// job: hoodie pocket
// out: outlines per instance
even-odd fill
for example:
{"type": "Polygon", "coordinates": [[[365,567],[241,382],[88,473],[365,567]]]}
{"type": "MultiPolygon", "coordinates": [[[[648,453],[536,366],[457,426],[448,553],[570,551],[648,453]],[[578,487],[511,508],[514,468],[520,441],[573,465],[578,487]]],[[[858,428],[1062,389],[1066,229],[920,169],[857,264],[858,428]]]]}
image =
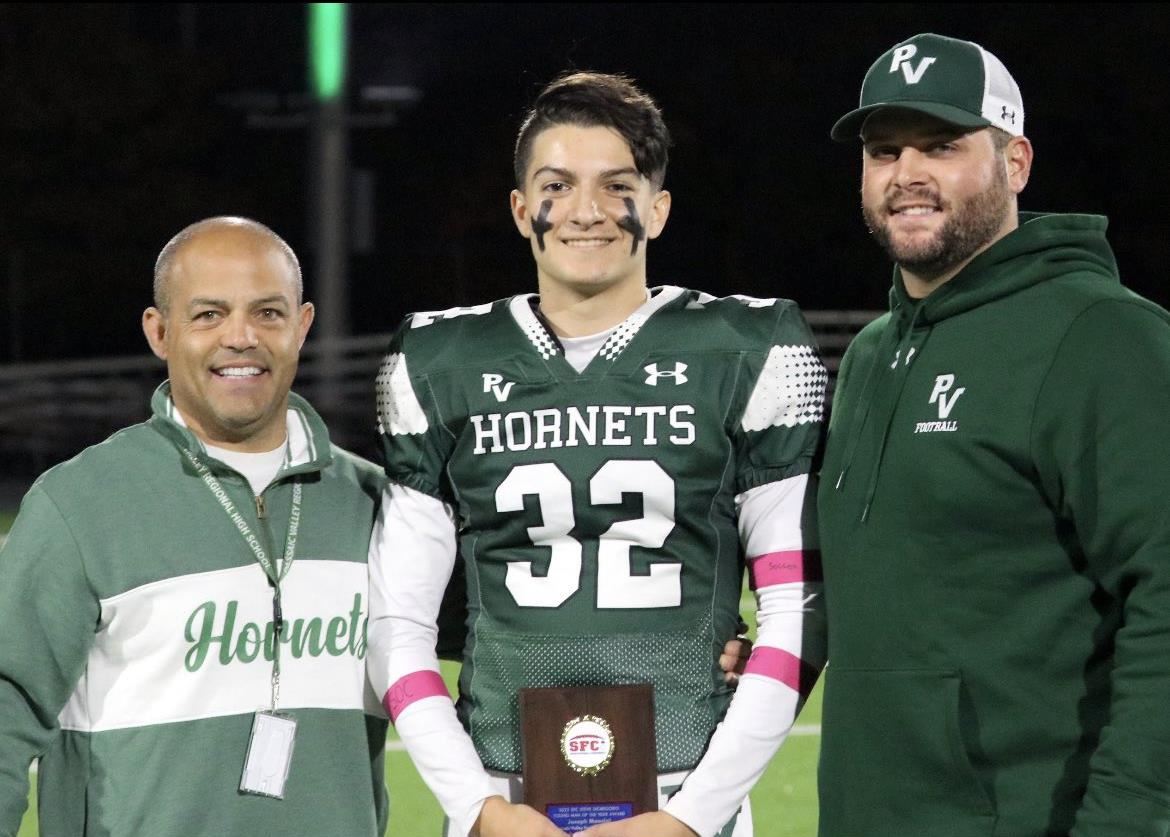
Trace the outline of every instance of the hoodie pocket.
{"type": "Polygon", "coordinates": [[[996,820],[994,806],[974,767],[960,727],[961,676],[954,670],[877,670],[838,669],[831,665],[826,671],[822,746],[819,769],[821,837],[939,837],[990,837],[996,820]]]}

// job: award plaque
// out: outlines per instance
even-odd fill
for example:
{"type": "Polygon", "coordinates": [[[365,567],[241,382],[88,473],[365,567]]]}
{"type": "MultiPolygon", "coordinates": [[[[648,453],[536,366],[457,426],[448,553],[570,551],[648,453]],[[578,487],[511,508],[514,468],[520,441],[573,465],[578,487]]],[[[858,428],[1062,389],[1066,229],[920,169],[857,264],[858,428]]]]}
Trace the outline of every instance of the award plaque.
{"type": "Polygon", "coordinates": [[[524,802],[540,811],[564,831],[573,833],[594,825],[657,810],[657,777],[652,684],[600,687],[520,689],[519,695],[523,773],[524,802]]]}

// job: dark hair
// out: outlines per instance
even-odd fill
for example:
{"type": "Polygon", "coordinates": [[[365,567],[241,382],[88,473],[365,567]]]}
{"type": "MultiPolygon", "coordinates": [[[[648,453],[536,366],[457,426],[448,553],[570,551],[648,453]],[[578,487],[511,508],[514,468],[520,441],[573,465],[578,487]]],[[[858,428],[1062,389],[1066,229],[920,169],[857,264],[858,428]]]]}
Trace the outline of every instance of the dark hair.
{"type": "Polygon", "coordinates": [[[518,189],[523,187],[534,140],[540,132],[557,125],[566,124],[584,127],[602,126],[615,130],[625,141],[631,150],[637,170],[658,189],[664,182],[671,142],[669,133],[656,103],[626,76],[589,72],[574,72],[557,78],[542,90],[520,127],[514,151],[514,175],[518,189]]]}

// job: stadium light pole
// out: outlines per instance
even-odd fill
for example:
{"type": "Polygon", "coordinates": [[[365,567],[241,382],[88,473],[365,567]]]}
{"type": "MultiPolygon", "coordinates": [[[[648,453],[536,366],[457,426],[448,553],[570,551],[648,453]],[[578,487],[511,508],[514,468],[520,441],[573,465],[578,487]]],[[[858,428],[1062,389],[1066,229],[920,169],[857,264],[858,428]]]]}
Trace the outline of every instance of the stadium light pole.
{"type": "Polygon", "coordinates": [[[341,405],[340,377],[341,353],[339,342],[349,332],[347,270],[348,247],[346,209],[348,130],[345,98],[348,57],[348,11],[346,3],[309,3],[308,36],[311,83],[314,100],[312,108],[312,165],[315,182],[315,234],[317,246],[316,274],[317,288],[317,333],[320,346],[318,406],[327,417],[335,418],[341,405]]]}
{"type": "Polygon", "coordinates": [[[15,363],[23,360],[23,329],[22,316],[24,305],[23,295],[24,285],[24,273],[22,252],[18,249],[11,249],[8,254],[8,297],[10,342],[9,347],[10,361],[15,363]]]}
{"type": "Polygon", "coordinates": [[[364,431],[355,439],[347,435],[351,423],[343,413],[347,399],[342,381],[344,367],[343,338],[350,336],[350,290],[348,284],[349,257],[353,253],[370,253],[374,246],[374,179],[371,172],[349,166],[348,136],[353,129],[390,127],[398,123],[397,109],[410,107],[420,99],[423,92],[409,85],[380,83],[361,86],[355,102],[348,94],[348,4],[342,3],[306,3],[307,93],[283,94],[259,90],[243,90],[222,95],[219,100],[227,107],[244,112],[249,128],[281,131],[306,129],[306,217],[308,246],[313,252],[314,301],[318,307],[310,353],[306,354],[307,365],[312,364],[312,376],[301,379],[305,391],[330,423],[334,438],[352,447],[360,446],[364,431]]]}

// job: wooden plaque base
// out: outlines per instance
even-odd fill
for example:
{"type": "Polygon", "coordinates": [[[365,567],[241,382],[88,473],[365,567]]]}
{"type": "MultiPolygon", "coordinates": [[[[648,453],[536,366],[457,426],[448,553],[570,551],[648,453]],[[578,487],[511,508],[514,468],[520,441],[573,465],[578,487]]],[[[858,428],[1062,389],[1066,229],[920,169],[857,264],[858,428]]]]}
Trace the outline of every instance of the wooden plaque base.
{"type": "Polygon", "coordinates": [[[547,816],[569,833],[591,825],[657,810],[657,777],[652,684],[602,687],[520,689],[519,693],[525,802],[547,816]],[[597,728],[607,726],[610,734],[608,743],[605,734],[597,728]],[[585,724],[572,725],[576,719],[585,719],[585,724]],[[597,769],[607,754],[608,762],[597,769]]]}

